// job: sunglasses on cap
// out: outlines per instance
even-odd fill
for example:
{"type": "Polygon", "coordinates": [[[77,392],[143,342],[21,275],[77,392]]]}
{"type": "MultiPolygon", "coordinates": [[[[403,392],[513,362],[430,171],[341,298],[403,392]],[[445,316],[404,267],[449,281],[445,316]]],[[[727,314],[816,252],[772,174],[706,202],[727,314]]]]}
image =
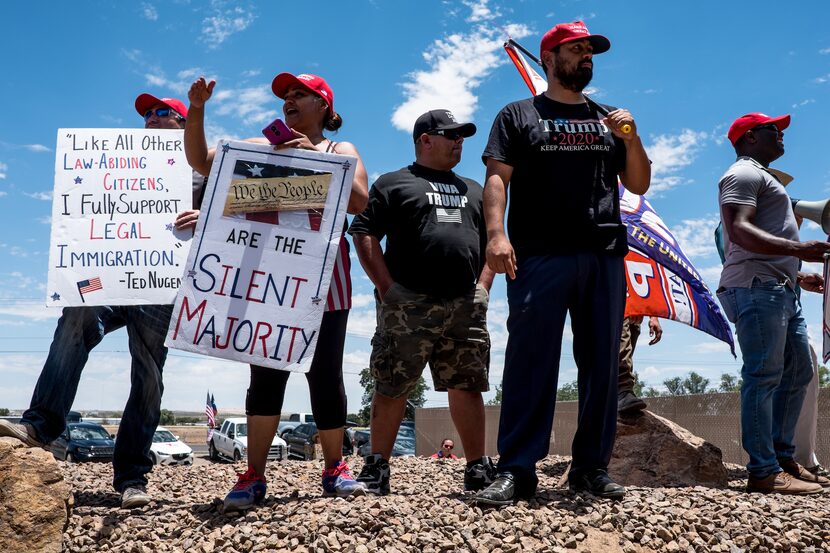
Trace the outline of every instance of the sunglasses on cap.
{"type": "Polygon", "coordinates": [[[158,118],[166,117],[172,115],[178,115],[173,109],[169,108],[156,108],[155,110],[151,109],[146,112],[143,117],[145,121],[149,120],[154,113],[158,118]]]}
{"type": "Polygon", "coordinates": [[[456,141],[460,138],[463,138],[463,135],[456,129],[451,129],[447,130],[437,130],[425,133],[431,135],[437,135],[442,136],[452,141],[456,141]]]}

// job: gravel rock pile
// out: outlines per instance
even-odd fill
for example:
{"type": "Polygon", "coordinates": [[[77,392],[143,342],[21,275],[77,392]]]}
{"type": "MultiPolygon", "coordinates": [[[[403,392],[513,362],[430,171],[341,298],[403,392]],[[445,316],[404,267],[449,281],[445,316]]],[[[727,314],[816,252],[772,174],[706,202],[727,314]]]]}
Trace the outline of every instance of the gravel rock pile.
{"type": "MultiPolygon", "coordinates": [[[[155,499],[149,506],[132,510],[120,510],[120,499],[110,486],[112,475],[110,464],[60,464],[75,494],[75,507],[63,539],[67,552],[109,551],[133,553],[291,552],[407,552],[430,553],[462,551],[505,553],[521,551],[582,552],[646,551],[695,552],[781,551],[830,552],[830,494],[807,497],[747,494],[742,491],[745,475],[739,467],[730,466],[729,488],[630,488],[624,501],[597,500],[591,496],[554,488],[567,466],[568,458],[550,456],[540,464],[541,484],[535,499],[499,510],[474,507],[471,494],[462,493],[463,460],[441,462],[418,458],[397,458],[392,460],[392,495],[383,497],[368,496],[344,499],[320,498],[320,462],[282,462],[268,464],[268,494],[263,505],[245,513],[222,513],[222,498],[236,481],[235,471],[244,471],[243,465],[204,463],[188,467],[155,467],[147,490],[155,499]]],[[[355,474],[362,465],[361,459],[351,459],[355,474]]]]}

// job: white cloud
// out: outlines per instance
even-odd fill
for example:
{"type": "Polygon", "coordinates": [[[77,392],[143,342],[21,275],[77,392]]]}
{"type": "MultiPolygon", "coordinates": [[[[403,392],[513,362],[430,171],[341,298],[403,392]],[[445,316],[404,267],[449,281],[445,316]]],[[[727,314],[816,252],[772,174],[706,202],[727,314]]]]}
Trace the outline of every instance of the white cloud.
{"type": "Polygon", "coordinates": [[[672,231],[684,252],[688,256],[705,256],[718,253],[717,252],[714,240],[714,231],[720,220],[718,216],[710,216],[700,219],[690,219],[684,220],[678,225],[672,227],[672,231]]]}
{"type": "Polygon", "coordinates": [[[253,69],[255,70],[247,70],[242,72],[241,75],[244,78],[250,78],[255,77],[261,74],[261,70],[257,69],[253,69]]]}
{"type": "MultiPolygon", "coordinates": [[[[24,320],[32,322],[40,322],[59,318],[61,314],[61,309],[47,308],[44,301],[39,302],[31,301],[21,301],[9,304],[0,304],[0,317],[8,317],[17,320],[24,320]]],[[[3,279],[7,284],[14,281],[7,279],[3,279]]],[[[24,278],[21,282],[27,282],[24,278]]]]}
{"type": "Polygon", "coordinates": [[[145,19],[152,21],[158,20],[158,13],[156,9],[152,4],[146,3],[142,3],[141,7],[142,15],[145,19]]]}
{"type": "Polygon", "coordinates": [[[792,104],[792,108],[796,109],[805,105],[815,103],[815,99],[806,99],[794,104],[792,104]]]}
{"type": "Polygon", "coordinates": [[[353,308],[363,308],[369,306],[374,306],[375,302],[374,295],[372,294],[354,294],[352,297],[352,302],[353,308]]]}
{"type": "Polygon", "coordinates": [[[7,164],[0,162],[0,179],[5,179],[6,177],[6,172],[8,168],[7,164]]]}
{"type": "Polygon", "coordinates": [[[501,52],[505,32],[516,39],[530,35],[529,29],[524,25],[510,24],[504,28],[482,25],[467,33],[455,33],[433,42],[423,54],[429,69],[414,71],[407,75],[408,80],[402,84],[405,99],[395,110],[391,119],[394,127],[409,133],[417,117],[430,109],[443,108],[451,110],[459,121],[471,121],[478,104],[478,96],[474,93],[484,80],[499,66],[510,61],[501,52]]]}
{"type": "Polygon", "coordinates": [[[468,0],[463,0],[463,4],[471,9],[471,15],[465,20],[469,22],[479,22],[492,20],[501,16],[501,13],[497,10],[491,9],[488,5],[489,0],[480,0],[476,1],[468,0]]]}
{"type": "Polygon", "coordinates": [[[677,173],[682,169],[690,165],[694,160],[697,154],[703,147],[708,136],[707,132],[685,129],[678,135],[660,135],[654,138],[652,144],[646,147],[648,155],[652,162],[652,177],[649,195],[656,195],[689,181],[677,173]]]}
{"type": "Polygon", "coordinates": [[[822,48],[824,49],[820,49],[819,52],[820,54],[825,55],[830,54],[830,48],[822,48]]]}
{"type": "Polygon", "coordinates": [[[214,1],[213,3],[215,14],[206,18],[202,21],[201,40],[207,44],[209,49],[214,49],[218,47],[233,34],[243,31],[251,25],[256,18],[253,12],[247,10],[240,7],[236,7],[230,10],[224,10],[222,6],[222,2],[214,1]]]}
{"type": "Polygon", "coordinates": [[[45,201],[52,201],[52,191],[44,191],[42,192],[24,193],[24,195],[34,199],[45,201]]]}
{"type": "Polygon", "coordinates": [[[262,125],[271,121],[278,115],[276,99],[269,87],[259,86],[231,89],[224,89],[215,91],[212,100],[216,101],[217,105],[216,114],[221,115],[233,115],[239,117],[246,125],[262,125]]]}
{"type": "Polygon", "coordinates": [[[47,152],[52,151],[49,147],[39,144],[30,144],[28,145],[24,145],[24,148],[30,151],[35,152],[47,152]]]}
{"type": "Polygon", "coordinates": [[[45,216],[37,218],[36,221],[41,224],[50,225],[51,225],[51,215],[47,215],[49,216],[45,216]]]}
{"type": "Polygon", "coordinates": [[[829,73],[822,76],[815,78],[814,81],[815,83],[820,84],[830,81],[830,73],[829,73]]]}
{"type": "Polygon", "coordinates": [[[364,338],[371,338],[374,334],[377,321],[374,307],[368,307],[366,308],[354,308],[350,311],[347,328],[347,334],[357,337],[364,338]]]}
{"type": "Polygon", "coordinates": [[[5,191],[0,191],[0,197],[3,197],[8,195],[9,194],[5,191]]]}

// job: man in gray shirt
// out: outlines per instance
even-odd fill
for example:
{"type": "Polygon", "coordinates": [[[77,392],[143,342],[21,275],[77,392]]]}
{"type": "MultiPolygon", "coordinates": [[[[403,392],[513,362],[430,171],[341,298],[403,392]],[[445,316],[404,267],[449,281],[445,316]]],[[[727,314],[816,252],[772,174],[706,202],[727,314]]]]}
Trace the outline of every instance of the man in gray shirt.
{"type": "Polygon", "coordinates": [[[717,294],[728,319],[735,324],[743,359],[741,399],[742,444],[749,456],[747,492],[802,494],[822,493],[824,487],[830,487],[830,480],[813,474],[794,461],[794,430],[812,373],[808,336],[800,302],[795,291],[796,281],[806,291],[822,292],[824,283],[821,275],[799,273],[799,261],[821,261],[830,250],[830,243],[819,241],[800,242],[797,225],[789,196],[769,164],[784,154],[783,131],[790,123],[790,115],[773,118],[760,113],[750,113],[735,120],[727,134],[739,157],[719,181],[719,201],[724,232],[725,261],[717,294]]]}

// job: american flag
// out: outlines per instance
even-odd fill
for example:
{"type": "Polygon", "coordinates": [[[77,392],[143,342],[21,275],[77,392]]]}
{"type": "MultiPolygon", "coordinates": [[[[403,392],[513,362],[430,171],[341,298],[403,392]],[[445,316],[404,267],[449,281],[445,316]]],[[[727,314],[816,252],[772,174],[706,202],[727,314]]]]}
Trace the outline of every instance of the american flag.
{"type": "Polygon", "coordinates": [[[216,416],[218,412],[216,407],[214,398],[208,390],[206,400],[205,413],[207,417],[208,421],[209,430],[208,441],[211,438],[213,433],[216,422],[216,416]]]}
{"type": "Polygon", "coordinates": [[[84,301],[83,298],[84,294],[94,291],[99,290],[103,288],[101,281],[99,277],[95,277],[95,278],[84,280],[77,282],[77,287],[79,291],[82,301],[84,301]]]}

